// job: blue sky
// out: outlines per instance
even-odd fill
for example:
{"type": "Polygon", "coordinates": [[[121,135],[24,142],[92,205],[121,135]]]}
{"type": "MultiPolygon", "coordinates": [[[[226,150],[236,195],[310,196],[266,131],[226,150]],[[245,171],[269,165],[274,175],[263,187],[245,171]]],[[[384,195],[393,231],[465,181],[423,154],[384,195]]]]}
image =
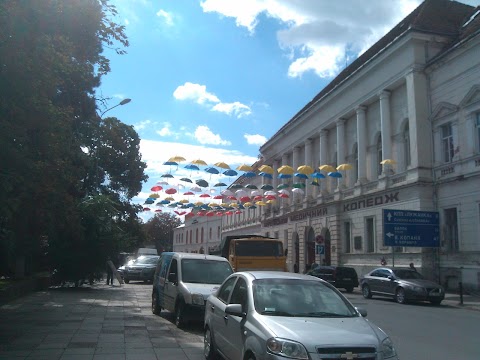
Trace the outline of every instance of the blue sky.
{"type": "MultiPolygon", "coordinates": [[[[126,97],[133,100],[108,112],[104,116],[115,116],[125,123],[134,126],[141,139],[142,158],[147,164],[148,181],[134,201],[142,205],[157,182],[164,180],[160,175],[171,172],[174,178],[168,180],[170,187],[181,183],[177,180],[185,175],[205,178],[202,168],[194,174],[183,167],[197,158],[211,165],[222,160],[234,169],[240,164],[254,164],[259,154],[259,147],[308,102],[346,66],[420,4],[422,0],[346,0],[340,1],[318,0],[112,0],[118,11],[117,22],[126,26],[126,34],[130,43],[126,55],[120,56],[109,50],[105,53],[111,60],[111,73],[104,77],[97,94],[108,99],[108,107],[113,106],[126,97]],[[163,165],[171,156],[182,156],[187,160],[176,167],[163,165]]],[[[232,178],[216,177],[211,182],[232,182],[232,178]]],[[[145,220],[154,215],[154,211],[141,214],[145,220]]],[[[478,0],[462,2],[478,6],[478,0]]]]}

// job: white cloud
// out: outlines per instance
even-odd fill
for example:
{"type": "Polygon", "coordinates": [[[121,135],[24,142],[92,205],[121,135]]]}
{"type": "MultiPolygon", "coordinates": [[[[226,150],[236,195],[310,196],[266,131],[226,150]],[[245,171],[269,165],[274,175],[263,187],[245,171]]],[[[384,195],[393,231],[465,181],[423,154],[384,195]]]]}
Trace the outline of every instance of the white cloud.
{"type": "Polygon", "coordinates": [[[308,71],[313,71],[320,77],[332,78],[344,67],[348,48],[348,56],[357,56],[363,52],[420,4],[422,0],[397,0],[393,1],[377,0],[350,0],[346,3],[342,1],[323,1],[301,0],[294,1],[274,0],[245,0],[240,2],[233,0],[204,0],[201,4],[204,12],[215,12],[223,16],[234,18],[237,26],[246,28],[252,34],[258,22],[260,13],[275,19],[284,27],[277,34],[277,39],[280,47],[286,51],[286,55],[291,55],[291,63],[288,70],[288,76],[297,77],[308,71]]]}
{"type": "Polygon", "coordinates": [[[256,145],[261,146],[266,143],[267,139],[265,136],[257,134],[244,134],[244,138],[246,139],[248,144],[252,145],[256,145]]]}
{"type": "Polygon", "coordinates": [[[216,134],[213,133],[207,126],[203,126],[201,125],[196,128],[194,135],[198,142],[202,144],[221,145],[226,146],[231,145],[231,142],[224,140],[221,139],[220,135],[216,134]]]}
{"type": "Polygon", "coordinates": [[[159,17],[163,19],[165,24],[169,26],[173,26],[174,25],[172,12],[170,13],[166,11],[161,9],[155,14],[159,17]]]}
{"type": "Polygon", "coordinates": [[[170,126],[169,124],[165,124],[165,126],[161,129],[156,131],[157,134],[163,137],[167,136],[171,136],[172,135],[172,131],[170,130],[170,126]]]}
{"type": "Polygon", "coordinates": [[[252,111],[250,107],[237,101],[232,103],[223,103],[215,94],[208,92],[205,85],[195,84],[187,81],[185,84],[177,87],[172,95],[178,100],[189,100],[208,107],[213,111],[224,113],[230,116],[234,116],[238,118],[241,118],[245,116],[251,115],[252,111]]]}
{"type": "Polygon", "coordinates": [[[133,125],[136,131],[143,130],[147,128],[153,122],[150,120],[145,120],[133,125]]]}

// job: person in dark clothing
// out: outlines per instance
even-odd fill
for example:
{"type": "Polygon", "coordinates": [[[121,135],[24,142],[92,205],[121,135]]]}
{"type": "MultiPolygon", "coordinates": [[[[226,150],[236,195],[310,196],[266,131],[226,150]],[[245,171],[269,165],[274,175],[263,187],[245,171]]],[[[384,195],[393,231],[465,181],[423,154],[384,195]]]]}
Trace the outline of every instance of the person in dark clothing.
{"type": "Polygon", "coordinates": [[[411,270],[417,271],[413,263],[410,263],[409,266],[411,270]]]}
{"type": "Polygon", "coordinates": [[[297,263],[295,263],[294,266],[294,272],[297,273],[299,272],[299,267],[297,263]]]}
{"type": "Polygon", "coordinates": [[[107,280],[106,284],[109,285],[113,285],[113,273],[112,269],[110,265],[111,259],[109,256],[106,263],[107,280]]]}

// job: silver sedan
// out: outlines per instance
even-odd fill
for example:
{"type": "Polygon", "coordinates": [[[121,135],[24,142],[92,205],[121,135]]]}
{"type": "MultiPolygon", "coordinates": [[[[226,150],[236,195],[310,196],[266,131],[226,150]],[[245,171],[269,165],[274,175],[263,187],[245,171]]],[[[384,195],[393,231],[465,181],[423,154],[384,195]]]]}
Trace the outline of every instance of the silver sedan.
{"type": "Polygon", "coordinates": [[[377,326],[365,319],[366,311],[355,308],[338,290],[323,280],[307,275],[284,272],[251,271],[234,273],[226,279],[220,288],[207,299],[204,326],[204,353],[206,359],[215,359],[219,353],[226,359],[233,360],[244,359],[251,360],[274,359],[328,359],[332,360],[349,359],[398,359],[393,343],[387,335],[377,326]]]}

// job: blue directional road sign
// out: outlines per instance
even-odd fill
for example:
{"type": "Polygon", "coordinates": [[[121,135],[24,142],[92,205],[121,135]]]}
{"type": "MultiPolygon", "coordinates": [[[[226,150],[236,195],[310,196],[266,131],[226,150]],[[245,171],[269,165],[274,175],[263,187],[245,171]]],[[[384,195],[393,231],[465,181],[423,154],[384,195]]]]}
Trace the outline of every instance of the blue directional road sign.
{"type": "Polygon", "coordinates": [[[439,214],[438,212],[404,210],[383,209],[383,226],[384,242],[385,246],[406,247],[439,247],[440,243],[439,214]]]}
{"type": "Polygon", "coordinates": [[[317,243],[316,248],[316,254],[319,255],[324,255],[325,253],[325,246],[323,245],[318,245],[317,243]]]}

